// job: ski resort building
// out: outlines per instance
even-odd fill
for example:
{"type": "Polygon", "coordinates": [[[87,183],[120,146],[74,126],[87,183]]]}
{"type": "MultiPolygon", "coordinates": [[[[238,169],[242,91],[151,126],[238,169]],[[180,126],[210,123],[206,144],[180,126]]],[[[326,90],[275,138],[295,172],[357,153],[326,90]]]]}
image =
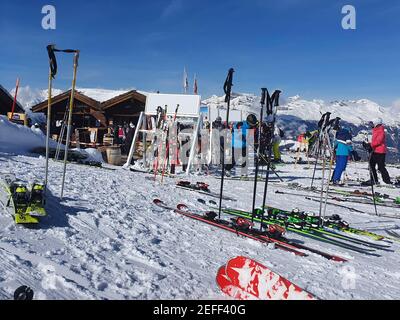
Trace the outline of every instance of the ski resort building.
{"type": "MultiPolygon", "coordinates": [[[[5,88],[0,85],[0,114],[3,115],[7,115],[8,112],[11,112],[14,99],[11,95],[5,88]]],[[[23,108],[18,101],[16,103],[14,112],[17,113],[24,113],[24,109],[23,108]]]]}
{"type": "MultiPolygon", "coordinates": [[[[79,144],[80,147],[97,147],[105,145],[113,144],[112,137],[115,126],[127,124],[131,122],[136,125],[140,114],[145,108],[146,96],[134,90],[124,92],[118,91],[87,89],[83,89],[75,92],[72,120],[72,130],[73,134],[71,143],[75,146],[79,144]]],[[[52,98],[51,123],[51,134],[54,140],[59,138],[67,119],[71,89],[52,98]]],[[[47,100],[31,107],[33,113],[43,113],[47,114],[48,104],[47,100]]]]}

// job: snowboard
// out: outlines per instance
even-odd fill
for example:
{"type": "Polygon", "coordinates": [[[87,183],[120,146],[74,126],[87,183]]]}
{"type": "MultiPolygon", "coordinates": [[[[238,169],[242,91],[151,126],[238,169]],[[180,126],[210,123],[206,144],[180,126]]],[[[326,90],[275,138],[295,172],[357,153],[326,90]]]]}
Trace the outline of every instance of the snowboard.
{"type": "Polygon", "coordinates": [[[250,258],[239,256],[227,262],[226,267],[221,267],[218,272],[216,280],[218,285],[224,293],[236,299],[245,300],[249,299],[272,300],[317,300],[314,296],[304,290],[287,279],[274,272],[267,267],[250,258]]]}

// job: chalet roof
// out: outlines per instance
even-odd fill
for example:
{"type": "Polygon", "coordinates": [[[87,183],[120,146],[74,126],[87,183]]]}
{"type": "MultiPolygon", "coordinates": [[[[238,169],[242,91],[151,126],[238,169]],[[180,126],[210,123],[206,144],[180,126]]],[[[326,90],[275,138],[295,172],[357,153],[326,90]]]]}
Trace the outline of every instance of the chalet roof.
{"type": "Polygon", "coordinates": [[[111,108],[116,105],[122,102],[129,100],[137,100],[143,103],[144,105],[146,102],[146,98],[147,97],[140,93],[139,94],[136,90],[132,90],[125,93],[115,97],[102,103],[101,106],[102,110],[105,110],[111,108]]]}
{"type": "MultiPolygon", "coordinates": [[[[88,105],[94,109],[98,111],[103,111],[125,101],[130,100],[137,100],[143,103],[147,102],[146,101],[146,96],[134,90],[129,91],[117,96],[103,102],[98,101],[92,98],[78,90],[75,93],[75,99],[88,105]]],[[[68,100],[70,96],[71,90],[69,90],[52,98],[52,105],[59,103],[59,102],[68,100]]],[[[48,103],[48,99],[31,107],[33,112],[42,112],[47,109],[48,103]]]]}
{"type": "MultiPolygon", "coordinates": [[[[11,109],[14,99],[11,95],[5,88],[0,85],[0,113],[5,114],[11,111],[11,109]]],[[[15,112],[20,113],[25,113],[24,109],[21,104],[17,101],[16,104],[15,108],[15,112]]]]}

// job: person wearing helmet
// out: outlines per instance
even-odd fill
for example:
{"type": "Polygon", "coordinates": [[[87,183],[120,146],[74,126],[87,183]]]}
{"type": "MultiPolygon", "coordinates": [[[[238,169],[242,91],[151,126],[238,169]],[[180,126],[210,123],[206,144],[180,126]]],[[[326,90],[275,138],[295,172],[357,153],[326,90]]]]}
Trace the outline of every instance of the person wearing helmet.
{"type": "Polygon", "coordinates": [[[248,130],[253,130],[253,135],[258,123],[258,118],[253,114],[249,114],[246,119],[246,121],[241,121],[234,124],[232,132],[232,159],[231,164],[227,164],[226,169],[231,170],[239,162],[242,168],[245,168],[247,163],[246,161],[247,153],[247,142],[248,130]],[[239,161],[237,160],[242,159],[239,161]]]}
{"type": "Polygon", "coordinates": [[[365,184],[376,184],[379,182],[376,167],[377,166],[380,173],[381,173],[384,184],[392,184],[390,177],[385,165],[387,149],[385,127],[384,129],[383,120],[380,117],[369,124],[372,126],[372,142],[363,146],[371,151],[369,160],[371,172],[371,180],[366,182],[365,184]]]}

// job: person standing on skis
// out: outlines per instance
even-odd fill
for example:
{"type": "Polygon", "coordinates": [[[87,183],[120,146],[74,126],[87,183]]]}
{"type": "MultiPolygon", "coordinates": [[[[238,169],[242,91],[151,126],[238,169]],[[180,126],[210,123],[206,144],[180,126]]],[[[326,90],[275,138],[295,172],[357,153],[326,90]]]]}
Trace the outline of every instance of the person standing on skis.
{"type": "Polygon", "coordinates": [[[281,158],[280,145],[284,136],[284,131],[277,126],[275,126],[275,128],[272,142],[274,159],[273,162],[278,163],[279,163],[283,162],[281,158]]]}
{"type": "Polygon", "coordinates": [[[392,184],[390,177],[385,165],[387,149],[385,128],[383,127],[383,119],[379,118],[374,121],[370,123],[372,127],[372,139],[371,143],[363,143],[365,148],[370,151],[370,161],[369,159],[370,168],[371,180],[365,184],[378,184],[379,182],[376,167],[377,165],[382,177],[384,183],[388,184],[392,184]]]}
{"type": "Polygon", "coordinates": [[[335,185],[340,183],[342,174],[346,169],[349,157],[352,154],[353,150],[351,143],[351,135],[348,129],[344,128],[339,130],[336,136],[335,144],[334,149],[336,156],[336,166],[333,175],[332,179],[332,183],[335,185]]]}

